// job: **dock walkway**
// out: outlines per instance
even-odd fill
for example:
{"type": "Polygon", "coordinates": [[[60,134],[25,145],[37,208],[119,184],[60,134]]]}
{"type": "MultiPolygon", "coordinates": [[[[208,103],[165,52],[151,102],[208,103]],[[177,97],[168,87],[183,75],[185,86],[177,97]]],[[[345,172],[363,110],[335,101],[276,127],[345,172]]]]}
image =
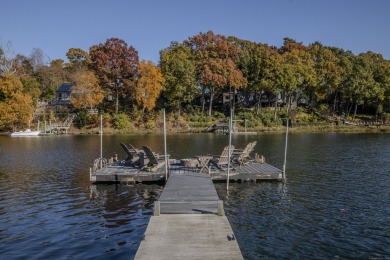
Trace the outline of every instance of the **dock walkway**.
{"type": "Polygon", "coordinates": [[[155,205],[155,214],[151,218],[143,239],[134,259],[243,259],[242,255],[229,222],[224,214],[222,201],[220,201],[212,181],[210,175],[201,173],[191,172],[186,173],[171,173],[167,183],[159,199],[155,205]]]}

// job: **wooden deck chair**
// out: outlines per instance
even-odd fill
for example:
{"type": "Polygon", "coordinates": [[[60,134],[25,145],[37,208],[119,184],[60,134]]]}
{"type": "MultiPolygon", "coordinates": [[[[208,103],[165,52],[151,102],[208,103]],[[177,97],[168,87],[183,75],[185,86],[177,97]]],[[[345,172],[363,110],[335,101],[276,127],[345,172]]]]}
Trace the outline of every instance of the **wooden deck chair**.
{"type": "Polygon", "coordinates": [[[248,164],[249,162],[253,161],[252,157],[250,155],[257,143],[257,141],[255,141],[251,143],[248,143],[246,147],[242,150],[235,150],[234,153],[234,157],[233,162],[240,165],[240,166],[244,166],[248,164]]]}
{"type": "Polygon", "coordinates": [[[126,144],[122,143],[120,143],[121,146],[126,153],[127,154],[127,158],[124,160],[125,162],[136,163],[139,159],[139,157],[138,150],[134,148],[131,144],[129,144],[130,148],[127,147],[126,144]]]}
{"type": "Polygon", "coordinates": [[[149,171],[155,171],[165,165],[165,157],[163,156],[158,156],[147,146],[142,146],[142,148],[149,162],[148,163],[144,168],[144,170],[149,171]]]}
{"type": "MultiPolygon", "coordinates": [[[[229,146],[226,146],[222,152],[223,153],[219,156],[215,157],[211,160],[210,159],[210,163],[217,167],[218,169],[223,170],[227,170],[228,165],[229,161],[229,146]]],[[[231,157],[234,150],[234,146],[232,144],[230,147],[230,158],[231,157]]]]}

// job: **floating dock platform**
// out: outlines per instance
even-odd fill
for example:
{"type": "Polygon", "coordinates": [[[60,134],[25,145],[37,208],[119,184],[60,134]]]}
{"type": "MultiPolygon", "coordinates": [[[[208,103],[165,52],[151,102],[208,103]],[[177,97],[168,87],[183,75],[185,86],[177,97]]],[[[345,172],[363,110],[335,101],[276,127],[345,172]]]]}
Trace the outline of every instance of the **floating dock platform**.
{"type": "Polygon", "coordinates": [[[229,222],[224,213],[223,204],[219,199],[210,175],[193,171],[185,173],[171,173],[163,191],[160,196],[159,200],[155,202],[154,215],[150,220],[143,239],[136,254],[135,259],[243,259],[242,255],[229,222]]]}
{"type": "MultiPolygon", "coordinates": [[[[159,182],[164,182],[166,177],[165,167],[161,167],[155,171],[144,171],[136,167],[127,166],[118,162],[115,162],[93,172],[91,170],[90,180],[97,183],[102,182],[108,183],[112,182],[119,183],[136,183],[159,182]]],[[[281,170],[269,164],[253,162],[245,166],[236,166],[229,171],[229,180],[232,182],[241,182],[250,181],[254,182],[259,181],[282,181],[283,175],[281,170]]],[[[179,160],[171,160],[168,168],[169,175],[178,173],[181,174],[196,173],[200,171],[200,168],[182,166],[179,160]]],[[[227,172],[223,171],[211,166],[210,171],[202,169],[202,173],[208,173],[213,181],[227,181],[227,172]]]]}

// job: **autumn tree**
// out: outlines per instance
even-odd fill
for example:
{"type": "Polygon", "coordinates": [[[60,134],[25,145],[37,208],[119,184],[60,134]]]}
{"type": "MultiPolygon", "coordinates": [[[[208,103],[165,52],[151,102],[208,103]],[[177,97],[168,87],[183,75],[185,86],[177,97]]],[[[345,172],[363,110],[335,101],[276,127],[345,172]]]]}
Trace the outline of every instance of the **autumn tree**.
{"type": "Polygon", "coordinates": [[[4,76],[0,76],[0,129],[5,130],[10,130],[16,127],[24,127],[32,120],[32,116],[34,109],[32,100],[30,95],[23,93],[23,86],[19,79],[13,74],[6,72],[4,76]]]}
{"type": "Polygon", "coordinates": [[[280,57],[276,47],[269,46],[265,44],[261,44],[254,42],[238,39],[234,37],[229,37],[229,40],[238,46],[240,59],[238,63],[238,67],[242,72],[249,84],[245,90],[246,94],[245,96],[248,103],[249,101],[249,92],[255,93],[257,107],[256,111],[258,114],[263,93],[272,93],[274,88],[277,75],[280,68],[280,57]]]}
{"type": "MultiPolygon", "coordinates": [[[[247,82],[241,71],[237,68],[236,63],[239,59],[238,52],[238,48],[234,45],[228,42],[225,36],[213,33],[211,30],[206,33],[200,33],[197,35],[190,37],[188,40],[184,41],[184,45],[190,47],[194,54],[197,73],[197,80],[199,85],[202,86],[202,98],[206,90],[209,90],[210,98],[208,115],[211,115],[213,102],[213,98],[216,89],[222,90],[221,89],[228,86],[235,88],[244,87],[247,82]]],[[[202,113],[204,109],[204,97],[202,99],[202,113]]]]}
{"type": "Polygon", "coordinates": [[[156,66],[150,61],[141,61],[139,64],[139,78],[136,85],[135,90],[135,96],[137,104],[141,107],[142,111],[149,110],[153,109],[155,107],[156,101],[159,96],[164,84],[165,80],[160,68],[156,66]]]}
{"type": "Polygon", "coordinates": [[[37,71],[34,72],[34,76],[40,84],[41,94],[41,98],[48,99],[52,99],[55,97],[55,93],[57,89],[63,82],[67,82],[69,77],[68,73],[64,69],[64,61],[60,59],[51,61],[50,66],[43,65],[38,67],[37,71]]]}
{"type": "Polygon", "coordinates": [[[79,48],[70,48],[66,54],[67,57],[69,61],[70,62],[66,64],[66,68],[72,72],[77,71],[82,69],[86,69],[90,61],[90,57],[89,53],[79,48]]]}
{"type": "Polygon", "coordinates": [[[191,53],[191,49],[183,45],[173,41],[169,47],[160,51],[160,66],[165,79],[165,88],[163,94],[170,104],[177,108],[179,118],[180,117],[181,105],[184,102],[191,102],[197,93],[196,80],[196,70],[191,53]]]}
{"type": "MultiPolygon", "coordinates": [[[[309,88],[315,88],[316,84],[316,76],[313,61],[307,47],[302,44],[295,41],[289,38],[284,38],[284,45],[280,48],[281,58],[281,66],[280,73],[278,76],[277,83],[280,88],[280,90],[284,92],[289,101],[291,101],[293,97],[295,102],[298,100],[300,93],[306,89],[308,93],[313,93],[313,91],[309,88]]],[[[313,94],[310,94],[308,98],[313,98],[313,94]]]]}
{"type": "Polygon", "coordinates": [[[90,49],[91,66],[96,73],[100,81],[101,86],[108,92],[114,93],[116,102],[115,105],[115,113],[118,114],[119,104],[119,97],[120,95],[124,96],[137,79],[139,58],[138,57],[138,52],[131,46],[121,39],[115,38],[110,38],[103,44],[94,45],[90,49]]]}
{"type": "Polygon", "coordinates": [[[95,107],[100,103],[101,103],[104,97],[104,93],[102,89],[99,85],[99,81],[92,71],[84,70],[79,70],[72,75],[72,80],[76,85],[72,89],[72,96],[70,100],[72,104],[76,109],[87,108],[93,109],[95,107]]]}

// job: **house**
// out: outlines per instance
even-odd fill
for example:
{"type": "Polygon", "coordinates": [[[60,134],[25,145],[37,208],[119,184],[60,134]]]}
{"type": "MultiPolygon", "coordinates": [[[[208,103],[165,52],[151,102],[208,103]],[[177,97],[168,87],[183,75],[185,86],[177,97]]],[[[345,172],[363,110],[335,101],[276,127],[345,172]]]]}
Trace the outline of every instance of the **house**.
{"type": "Polygon", "coordinates": [[[70,101],[72,89],[76,84],[74,83],[62,83],[56,91],[56,99],[51,102],[52,105],[70,105],[70,101]]]}

